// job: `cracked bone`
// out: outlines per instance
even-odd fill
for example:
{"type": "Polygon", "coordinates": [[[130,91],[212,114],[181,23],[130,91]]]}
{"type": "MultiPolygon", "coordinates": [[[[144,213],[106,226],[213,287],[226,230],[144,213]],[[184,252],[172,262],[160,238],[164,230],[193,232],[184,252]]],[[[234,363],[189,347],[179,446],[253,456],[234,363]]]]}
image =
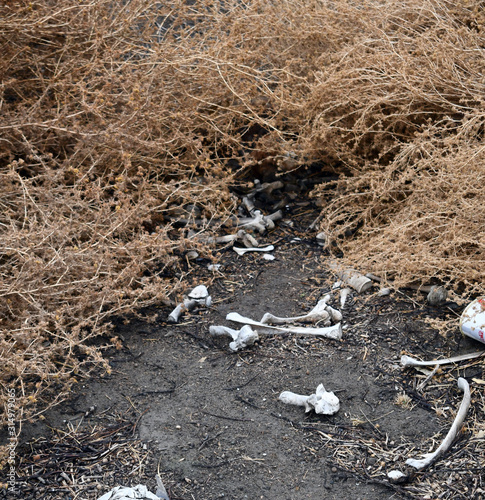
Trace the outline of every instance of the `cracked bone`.
{"type": "Polygon", "coordinates": [[[114,488],[107,493],[101,496],[98,500],[131,500],[135,499],[142,500],[169,500],[169,498],[161,480],[160,481],[157,475],[157,487],[156,494],[151,493],[146,486],[140,484],[133,487],[118,486],[114,488]]]}
{"type": "Polygon", "coordinates": [[[247,248],[233,247],[233,250],[239,255],[243,255],[247,252],[269,252],[275,249],[273,245],[269,245],[265,247],[251,247],[247,248]]]}
{"type": "Polygon", "coordinates": [[[276,316],[270,313],[265,313],[261,319],[261,323],[274,325],[279,324],[284,324],[301,321],[302,322],[308,322],[315,323],[318,321],[324,321],[329,320],[331,316],[327,308],[327,302],[330,297],[326,296],[318,302],[314,308],[308,313],[304,315],[293,317],[289,317],[285,318],[276,316]]]}
{"type": "Polygon", "coordinates": [[[277,330],[281,332],[285,332],[297,334],[319,336],[334,339],[341,339],[342,335],[342,330],[341,323],[329,327],[321,328],[300,327],[288,326],[274,326],[259,322],[243,316],[235,312],[227,313],[226,319],[235,322],[253,326],[258,326],[266,329],[277,330]]]}
{"type": "Polygon", "coordinates": [[[338,397],[332,392],[325,391],[323,384],[319,384],[315,393],[308,396],[300,395],[289,391],[285,391],[280,394],[279,399],[283,403],[296,405],[305,407],[305,412],[309,412],[313,409],[318,414],[332,415],[338,411],[340,407],[340,403],[338,397]]]}
{"type": "Polygon", "coordinates": [[[257,230],[258,232],[262,234],[268,229],[272,230],[275,226],[275,221],[279,220],[284,216],[281,210],[276,211],[272,214],[266,216],[262,215],[261,210],[254,210],[254,217],[248,218],[242,218],[237,221],[237,224],[242,228],[249,228],[257,230]]]}
{"type": "Polygon", "coordinates": [[[258,242],[253,236],[242,229],[237,232],[237,240],[241,242],[245,247],[250,248],[255,247],[259,247],[259,243],[258,242]]]}
{"type": "Polygon", "coordinates": [[[248,325],[244,325],[240,330],[236,330],[225,326],[216,326],[214,325],[209,327],[209,333],[213,335],[226,335],[232,337],[233,341],[229,344],[229,348],[233,351],[237,351],[246,347],[253,345],[259,338],[257,331],[255,331],[248,325]]]}
{"type": "Polygon", "coordinates": [[[469,385],[465,378],[458,377],[458,388],[463,391],[464,395],[454,421],[450,429],[439,447],[432,453],[428,453],[424,454],[422,459],[407,459],[405,463],[419,470],[424,468],[436,461],[441,456],[450,448],[462,426],[471,402],[471,397],[469,385]]]}
{"type": "Polygon", "coordinates": [[[356,271],[357,270],[349,269],[342,270],[334,261],[328,265],[332,269],[336,272],[340,280],[344,281],[348,285],[353,288],[359,293],[363,292],[369,289],[372,285],[372,280],[356,271]]]}
{"type": "Polygon", "coordinates": [[[167,321],[171,323],[178,323],[179,320],[183,312],[186,310],[190,311],[199,305],[202,306],[210,307],[212,300],[205,285],[200,285],[195,287],[192,291],[190,291],[184,299],[183,303],[178,304],[175,308],[169,315],[167,321]]]}
{"type": "Polygon", "coordinates": [[[433,366],[446,364],[450,364],[471,359],[477,358],[484,355],[485,351],[481,351],[473,353],[465,354],[443,359],[426,361],[420,361],[416,359],[406,355],[402,356],[400,361],[402,366],[413,366],[417,367],[422,366],[433,366]]]}

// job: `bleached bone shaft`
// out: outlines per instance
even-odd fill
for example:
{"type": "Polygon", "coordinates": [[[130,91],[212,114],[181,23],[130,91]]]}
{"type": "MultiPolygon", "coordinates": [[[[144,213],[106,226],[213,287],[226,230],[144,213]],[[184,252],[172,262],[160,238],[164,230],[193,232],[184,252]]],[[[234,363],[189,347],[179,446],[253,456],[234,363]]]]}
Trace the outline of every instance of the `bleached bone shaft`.
{"type": "Polygon", "coordinates": [[[247,252],[269,252],[275,249],[273,245],[269,245],[265,247],[253,247],[245,248],[233,247],[233,250],[239,255],[243,255],[247,252]]]}
{"type": "Polygon", "coordinates": [[[315,322],[328,319],[330,316],[329,312],[327,312],[326,307],[330,307],[326,303],[328,298],[321,299],[317,304],[310,312],[305,315],[293,317],[289,317],[285,318],[276,316],[266,312],[261,320],[261,323],[270,324],[285,324],[298,321],[309,322],[315,322]]]}
{"type": "Polygon", "coordinates": [[[441,444],[435,452],[431,453],[425,454],[423,459],[419,460],[415,459],[410,459],[406,460],[406,464],[416,468],[418,470],[426,467],[435,461],[448,450],[451,446],[462,426],[471,401],[471,396],[468,382],[463,378],[459,377],[458,380],[458,387],[465,393],[454,421],[448,433],[441,444]]]}
{"type": "Polygon", "coordinates": [[[455,363],[466,360],[477,358],[481,356],[485,355],[485,351],[478,352],[460,355],[453,357],[436,360],[426,361],[420,361],[406,355],[402,356],[400,361],[403,366],[431,366],[455,363]]]}
{"type": "Polygon", "coordinates": [[[185,305],[183,304],[178,304],[174,310],[172,311],[168,317],[168,322],[172,323],[176,323],[179,321],[180,317],[185,309],[185,305]]]}
{"type": "Polygon", "coordinates": [[[209,328],[209,333],[213,335],[224,335],[232,337],[234,341],[237,338],[238,334],[238,330],[233,329],[225,326],[220,325],[211,325],[209,328]]]}
{"type": "Polygon", "coordinates": [[[277,330],[281,332],[287,332],[297,334],[320,336],[335,339],[341,339],[342,333],[341,323],[330,327],[322,328],[312,328],[283,326],[271,326],[242,316],[238,313],[232,312],[226,316],[226,319],[234,322],[271,329],[277,330]]]}
{"type": "Polygon", "coordinates": [[[280,394],[278,399],[284,403],[294,405],[307,407],[307,402],[310,396],[301,395],[294,393],[290,391],[285,391],[280,394]]]}
{"type": "Polygon", "coordinates": [[[332,269],[336,271],[339,278],[351,287],[355,289],[359,293],[364,292],[372,286],[372,280],[352,269],[342,269],[335,263],[330,263],[329,266],[332,269]]]}

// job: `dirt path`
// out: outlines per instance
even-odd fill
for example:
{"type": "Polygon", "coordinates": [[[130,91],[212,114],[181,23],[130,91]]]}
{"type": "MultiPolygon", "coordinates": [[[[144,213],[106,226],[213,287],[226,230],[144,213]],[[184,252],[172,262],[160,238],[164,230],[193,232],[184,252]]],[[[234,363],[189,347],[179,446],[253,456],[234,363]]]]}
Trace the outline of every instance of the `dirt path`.
{"type": "MultiPolygon", "coordinates": [[[[36,435],[38,440],[24,459],[24,470],[38,471],[29,477],[21,498],[71,499],[94,499],[118,484],[145,483],[155,492],[154,474],[159,471],[172,500],[252,499],[295,500],[315,498],[376,500],[406,497],[422,498],[442,488],[443,477],[438,464],[435,471],[409,478],[408,484],[390,484],[385,473],[393,469],[408,471],[403,461],[433,447],[446,431],[461,397],[454,385],[458,371],[445,368],[439,380],[420,391],[416,389],[417,374],[398,365],[402,351],[424,359],[476,350],[480,346],[452,332],[447,339],[424,327],[422,317],[454,314],[450,308],[433,309],[397,293],[387,297],[377,296],[377,287],[361,295],[352,293],[343,311],[344,336],[342,340],[317,339],[286,334],[265,335],[253,346],[238,353],[229,352],[227,338],[212,338],[208,332],[210,324],[231,324],[224,319],[231,310],[258,320],[268,311],[281,316],[299,315],[311,309],[325,292],[332,293],[332,305],[338,308],[338,293],[329,287],[326,257],[313,241],[303,239],[305,225],[296,213],[292,230],[282,225],[265,239],[276,243],[275,261],[267,261],[258,253],[240,257],[230,250],[222,255],[222,267],[209,289],[214,302],[210,310],[185,315],[179,325],[165,323],[170,308],[157,309],[158,320],[152,323],[136,320],[116,326],[123,347],[108,353],[113,374],[82,384],[69,402],[47,415],[47,424],[62,431],[55,440],[37,437],[48,432],[42,422],[25,429],[25,439],[36,435]],[[308,395],[321,383],[340,398],[341,408],[334,416],[319,416],[280,402],[277,397],[284,389],[308,395]],[[120,430],[99,435],[100,429],[114,429],[120,422],[129,424],[120,430]],[[72,467],[64,473],[69,480],[58,476],[63,467],[72,467]],[[445,401],[447,409],[438,414],[445,401]]],[[[198,283],[207,283],[213,275],[202,263],[193,274],[198,283]]],[[[483,375],[483,364],[471,364],[459,374],[483,375]]],[[[459,478],[460,487],[473,479],[473,473],[459,478]]],[[[466,434],[454,450],[466,450],[466,434]]],[[[442,498],[462,498],[445,494],[442,498]]]]}

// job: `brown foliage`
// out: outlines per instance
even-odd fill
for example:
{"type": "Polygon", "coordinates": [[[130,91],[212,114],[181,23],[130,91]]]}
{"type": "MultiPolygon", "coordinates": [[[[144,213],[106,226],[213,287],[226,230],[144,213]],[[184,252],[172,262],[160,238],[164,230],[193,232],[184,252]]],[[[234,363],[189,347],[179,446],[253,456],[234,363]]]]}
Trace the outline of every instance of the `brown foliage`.
{"type": "Polygon", "coordinates": [[[228,189],[234,178],[228,159],[247,167],[268,156],[268,167],[278,171],[317,161],[342,174],[333,191],[322,185],[313,194],[323,200],[322,226],[352,265],[393,278],[400,284],[433,279],[462,285],[468,294],[479,292],[483,274],[485,241],[483,198],[484,60],[483,7],[480,1],[450,2],[444,0],[320,1],[284,0],[164,2],[102,0],[90,3],[42,0],[34,3],[19,1],[0,6],[0,107],[1,271],[0,338],[4,368],[0,375],[3,387],[16,386],[25,418],[46,407],[54,389],[61,398],[74,374],[102,358],[86,341],[108,330],[108,317],[167,299],[175,284],[162,271],[173,262],[175,249],[184,249],[184,235],[169,224],[175,208],[196,204],[204,220],[224,220],[235,204],[228,189]],[[284,164],[288,158],[297,158],[293,165],[284,164]]]}

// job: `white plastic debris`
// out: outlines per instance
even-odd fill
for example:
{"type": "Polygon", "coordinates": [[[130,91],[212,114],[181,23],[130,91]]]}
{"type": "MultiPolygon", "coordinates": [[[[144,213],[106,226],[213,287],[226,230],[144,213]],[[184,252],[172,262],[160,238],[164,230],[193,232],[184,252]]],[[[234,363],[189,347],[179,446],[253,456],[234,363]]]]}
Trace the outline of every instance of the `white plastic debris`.
{"type": "Polygon", "coordinates": [[[226,319],[235,322],[253,326],[258,326],[264,328],[277,330],[281,332],[287,332],[296,334],[320,336],[335,339],[341,339],[342,335],[342,330],[341,323],[329,327],[321,328],[298,327],[292,326],[274,326],[259,322],[243,316],[236,312],[227,313],[226,319]]]}
{"type": "Polygon", "coordinates": [[[434,453],[425,453],[422,459],[410,459],[406,460],[406,464],[414,467],[419,470],[424,468],[434,462],[448,450],[451,446],[462,426],[471,401],[471,397],[469,385],[466,379],[460,377],[458,380],[458,386],[464,393],[464,395],[454,421],[448,433],[441,444],[434,453]]]}
{"type": "Polygon", "coordinates": [[[480,351],[478,352],[470,353],[442,359],[426,361],[420,361],[416,359],[406,355],[402,356],[400,361],[402,366],[432,366],[455,363],[466,360],[477,358],[481,356],[485,355],[485,351],[480,351]]]}
{"type": "Polygon", "coordinates": [[[236,330],[225,326],[218,326],[214,325],[209,327],[209,333],[213,335],[227,335],[232,337],[233,341],[229,344],[229,348],[233,351],[237,351],[245,348],[254,344],[259,337],[257,331],[255,331],[248,325],[243,326],[240,330],[236,330]]]}
{"type": "Polygon", "coordinates": [[[233,247],[233,250],[239,255],[243,255],[247,252],[269,252],[274,250],[274,246],[273,245],[269,245],[265,247],[253,247],[245,248],[233,247]]]}
{"type": "Polygon", "coordinates": [[[317,388],[315,393],[308,396],[300,395],[289,391],[285,391],[280,394],[279,399],[283,403],[296,405],[305,407],[305,412],[309,412],[313,409],[318,414],[332,415],[338,411],[340,407],[340,403],[338,397],[332,392],[326,391],[322,383],[317,388]]]}

